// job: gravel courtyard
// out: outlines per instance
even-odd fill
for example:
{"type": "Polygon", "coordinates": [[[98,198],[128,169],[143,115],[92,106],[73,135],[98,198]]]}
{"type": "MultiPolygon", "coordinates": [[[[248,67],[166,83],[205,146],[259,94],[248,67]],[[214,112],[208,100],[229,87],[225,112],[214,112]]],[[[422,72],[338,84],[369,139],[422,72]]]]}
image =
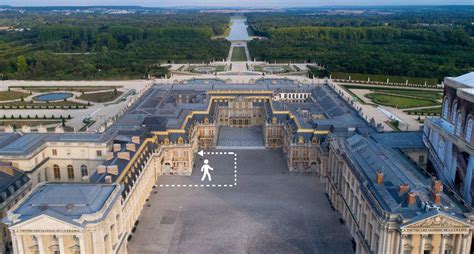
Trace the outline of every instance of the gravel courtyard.
{"type": "Polygon", "coordinates": [[[137,229],[129,243],[128,249],[129,253],[342,253],[353,253],[350,234],[344,225],[340,224],[338,214],[331,209],[324,193],[324,188],[316,177],[305,175],[289,175],[284,155],[281,151],[263,150],[218,150],[224,152],[237,152],[237,176],[234,175],[234,155],[211,155],[197,156],[192,176],[161,176],[157,184],[163,186],[156,188],[142,212],[137,229]],[[209,164],[215,169],[211,172],[212,182],[205,181],[201,182],[203,159],[209,159],[209,164]],[[210,184],[210,187],[201,187],[201,184],[210,184]]]}

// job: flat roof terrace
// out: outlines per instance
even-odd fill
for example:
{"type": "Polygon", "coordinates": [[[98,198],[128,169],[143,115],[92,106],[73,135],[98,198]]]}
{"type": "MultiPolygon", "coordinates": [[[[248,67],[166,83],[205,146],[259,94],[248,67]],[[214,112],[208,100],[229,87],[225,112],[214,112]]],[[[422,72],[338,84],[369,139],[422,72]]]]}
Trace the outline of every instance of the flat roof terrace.
{"type": "Polygon", "coordinates": [[[340,223],[338,213],[331,208],[326,198],[323,186],[316,177],[305,175],[289,175],[284,155],[281,151],[269,150],[218,150],[214,152],[232,151],[237,153],[238,176],[237,185],[223,187],[223,184],[232,183],[234,175],[233,166],[233,156],[223,155],[211,155],[197,156],[191,177],[175,176],[160,176],[156,193],[152,193],[139,218],[137,229],[128,245],[128,253],[285,253],[353,253],[350,234],[345,226],[340,223]],[[200,169],[203,164],[203,159],[209,159],[210,165],[215,168],[212,172],[212,182],[202,181],[200,169]],[[199,187],[203,184],[213,183],[216,187],[199,187]]]}

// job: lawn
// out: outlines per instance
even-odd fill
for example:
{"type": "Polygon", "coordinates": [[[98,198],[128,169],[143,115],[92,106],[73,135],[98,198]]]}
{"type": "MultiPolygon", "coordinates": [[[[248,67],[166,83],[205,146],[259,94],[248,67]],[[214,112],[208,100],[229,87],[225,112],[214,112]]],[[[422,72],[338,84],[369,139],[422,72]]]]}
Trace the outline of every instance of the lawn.
{"type": "Polygon", "coordinates": [[[108,91],[106,92],[94,93],[84,94],[78,97],[78,99],[92,102],[96,102],[99,103],[112,101],[116,99],[124,93],[120,91],[108,91]]]}
{"type": "Polygon", "coordinates": [[[428,106],[434,106],[438,104],[437,102],[432,100],[426,99],[417,99],[406,97],[390,95],[378,93],[374,92],[366,95],[365,96],[373,101],[374,103],[387,106],[399,108],[403,109],[404,108],[408,108],[428,106]]]}
{"type": "Polygon", "coordinates": [[[11,86],[8,88],[20,88],[24,90],[28,90],[34,92],[44,92],[59,91],[63,91],[88,92],[97,91],[110,90],[115,88],[119,88],[122,86],[11,86]]]}
{"type": "Polygon", "coordinates": [[[343,87],[348,88],[345,90],[360,89],[366,89],[377,92],[389,94],[401,95],[405,95],[407,96],[423,98],[433,100],[437,100],[442,98],[442,91],[430,91],[414,89],[399,89],[395,88],[379,87],[357,86],[358,85],[343,85],[343,87]]]}
{"type": "Polygon", "coordinates": [[[28,96],[28,94],[16,91],[0,91],[0,101],[4,101],[13,100],[21,99],[23,96],[23,98],[28,96]]]}
{"type": "Polygon", "coordinates": [[[234,47],[233,49],[232,58],[231,56],[231,61],[247,61],[245,50],[245,48],[243,47],[234,47]]]}

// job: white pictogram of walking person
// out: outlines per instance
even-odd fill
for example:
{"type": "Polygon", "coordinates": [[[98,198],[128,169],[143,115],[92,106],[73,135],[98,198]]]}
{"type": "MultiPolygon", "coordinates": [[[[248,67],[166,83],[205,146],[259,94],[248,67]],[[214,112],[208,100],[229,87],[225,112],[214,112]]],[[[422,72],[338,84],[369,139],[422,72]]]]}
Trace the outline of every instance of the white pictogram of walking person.
{"type": "Polygon", "coordinates": [[[212,172],[213,168],[209,166],[209,160],[205,159],[204,161],[204,165],[201,168],[201,172],[203,172],[203,177],[202,175],[201,181],[205,181],[204,180],[206,177],[207,176],[209,181],[211,181],[211,176],[209,170],[211,170],[212,172]]]}

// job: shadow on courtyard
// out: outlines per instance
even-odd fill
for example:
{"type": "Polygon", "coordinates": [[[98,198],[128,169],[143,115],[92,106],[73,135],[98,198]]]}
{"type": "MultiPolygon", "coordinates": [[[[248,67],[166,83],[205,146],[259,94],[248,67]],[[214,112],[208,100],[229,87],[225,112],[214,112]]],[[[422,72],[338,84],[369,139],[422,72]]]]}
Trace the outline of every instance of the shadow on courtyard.
{"type": "MultiPolygon", "coordinates": [[[[200,185],[202,159],[207,158],[214,169],[212,182],[204,184],[228,184],[234,181],[233,155],[205,155],[204,158],[197,156],[192,176],[161,176],[157,184],[170,186],[155,188],[142,212],[137,229],[129,243],[129,253],[352,253],[351,237],[345,225],[340,224],[338,213],[332,210],[324,194],[324,188],[316,177],[305,175],[289,175],[285,157],[281,151],[267,150],[234,150],[238,155],[237,185],[232,187],[194,187],[195,183],[200,185]]],[[[228,152],[232,150],[219,150],[228,152]]]]}

